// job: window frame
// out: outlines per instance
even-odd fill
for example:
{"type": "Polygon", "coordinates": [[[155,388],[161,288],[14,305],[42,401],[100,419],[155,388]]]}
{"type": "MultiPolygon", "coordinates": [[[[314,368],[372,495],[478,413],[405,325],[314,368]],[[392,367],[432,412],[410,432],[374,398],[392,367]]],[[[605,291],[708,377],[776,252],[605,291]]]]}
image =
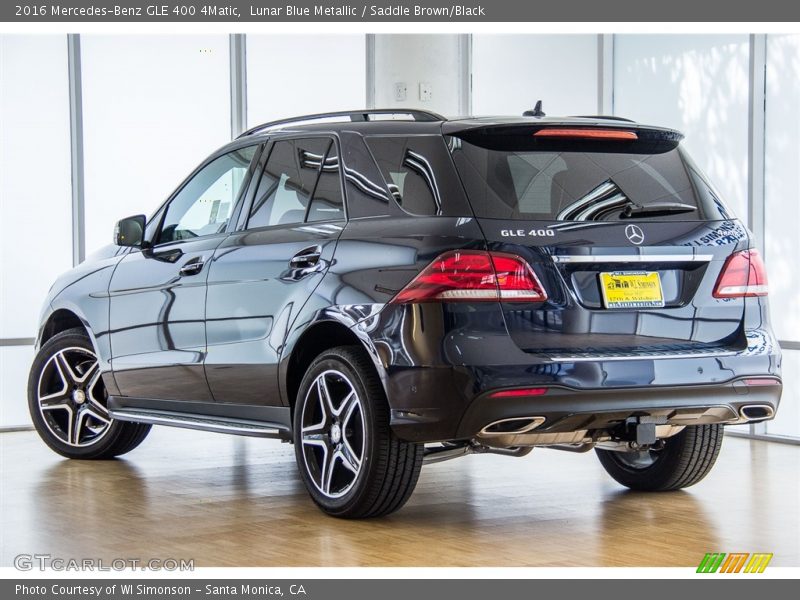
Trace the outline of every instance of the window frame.
{"type": "Polygon", "coordinates": [[[271,135],[261,153],[257,168],[250,181],[247,197],[243,203],[234,231],[259,231],[307,226],[313,226],[318,224],[348,222],[349,218],[341,144],[339,138],[335,133],[327,131],[320,132],[312,131],[313,132],[271,135]],[[248,227],[251,209],[265,169],[276,143],[282,141],[293,141],[301,139],[329,139],[336,147],[339,158],[339,181],[342,198],[343,215],[339,218],[315,221],[307,221],[311,204],[319,179],[319,172],[310,196],[303,222],[278,224],[255,227],[248,227]]]}
{"type": "Polygon", "coordinates": [[[147,222],[145,230],[151,229],[145,237],[149,249],[160,248],[212,238],[216,236],[227,236],[234,230],[239,218],[243,203],[249,192],[255,171],[267,145],[267,140],[261,139],[257,141],[244,138],[239,144],[225,146],[209,156],[196,167],[173,191],[151,216],[147,222]],[[226,155],[250,147],[255,147],[255,153],[246,171],[244,180],[238,193],[225,230],[189,239],[158,242],[166,216],[172,203],[188,184],[202,171],[214,161],[226,155]]]}

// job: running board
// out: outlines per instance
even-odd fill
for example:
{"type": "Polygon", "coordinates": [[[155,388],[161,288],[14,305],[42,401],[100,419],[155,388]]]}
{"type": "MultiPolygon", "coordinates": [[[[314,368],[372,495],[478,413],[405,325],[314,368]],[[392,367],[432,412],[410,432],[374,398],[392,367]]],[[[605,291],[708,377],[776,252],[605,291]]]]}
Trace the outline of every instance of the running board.
{"type": "Polygon", "coordinates": [[[110,416],[116,420],[161,425],[230,434],[287,440],[291,440],[291,432],[288,427],[282,424],[229,418],[163,411],[122,408],[109,409],[110,416]]]}

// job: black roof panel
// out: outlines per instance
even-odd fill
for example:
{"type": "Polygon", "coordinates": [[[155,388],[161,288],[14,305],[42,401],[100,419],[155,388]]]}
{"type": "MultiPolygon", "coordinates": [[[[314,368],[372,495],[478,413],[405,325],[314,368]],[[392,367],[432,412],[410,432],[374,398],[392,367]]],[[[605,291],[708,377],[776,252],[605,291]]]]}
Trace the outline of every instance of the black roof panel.
{"type": "Polygon", "coordinates": [[[428,111],[398,108],[394,109],[369,109],[303,116],[275,121],[254,127],[241,135],[239,139],[249,138],[256,139],[293,133],[302,133],[352,131],[362,135],[445,134],[454,134],[482,128],[525,126],[567,126],[633,129],[644,129],[676,134],[679,139],[683,135],[672,129],[645,125],[615,116],[555,116],[535,117],[513,116],[494,116],[446,118],[428,111]],[[368,115],[381,117],[373,120],[364,120],[368,115]],[[393,114],[407,118],[389,118],[393,114]]]}

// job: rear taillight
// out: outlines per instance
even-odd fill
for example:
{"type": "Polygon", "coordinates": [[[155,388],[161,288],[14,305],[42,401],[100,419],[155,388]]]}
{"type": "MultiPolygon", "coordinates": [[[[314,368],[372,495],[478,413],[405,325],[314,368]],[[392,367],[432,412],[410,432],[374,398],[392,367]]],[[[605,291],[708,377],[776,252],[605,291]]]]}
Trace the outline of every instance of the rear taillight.
{"type": "Polygon", "coordinates": [[[630,141],[638,140],[638,136],[636,132],[624,130],[608,129],[574,128],[546,128],[538,130],[534,133],[534,137],[562,138],[598,139],[607,140],[630,141]]]}
{"type": "Polygon", "coordinates": [[[520,257],[512,254],[481,251],[463,250],[448,252],[440,255],[395,296],[392,303],[455,302],[507,301],[542,302],[548,297],[531,267],[520,257]]]}
{"type": "Polygon", "coordinates": [[[768,285],[766,271],[758,250],[753,249],[738,252],[728,257],[718,278],[713,294],[714,298],[729,298],[759,296],[766,296],[768,292],[768,285]]]}

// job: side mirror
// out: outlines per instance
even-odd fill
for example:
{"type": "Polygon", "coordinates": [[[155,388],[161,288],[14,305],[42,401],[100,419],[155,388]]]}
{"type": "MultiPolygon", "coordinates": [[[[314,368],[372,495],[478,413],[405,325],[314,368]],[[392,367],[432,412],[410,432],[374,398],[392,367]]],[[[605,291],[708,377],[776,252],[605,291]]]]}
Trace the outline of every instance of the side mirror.
{"type": "Polygon", "coordinates": [[[119,246],[128,247],[143,247],[146,219],[145,215],[135,215],[118,221],[115,227],[114,238],[114,243],[119,246]]]}

